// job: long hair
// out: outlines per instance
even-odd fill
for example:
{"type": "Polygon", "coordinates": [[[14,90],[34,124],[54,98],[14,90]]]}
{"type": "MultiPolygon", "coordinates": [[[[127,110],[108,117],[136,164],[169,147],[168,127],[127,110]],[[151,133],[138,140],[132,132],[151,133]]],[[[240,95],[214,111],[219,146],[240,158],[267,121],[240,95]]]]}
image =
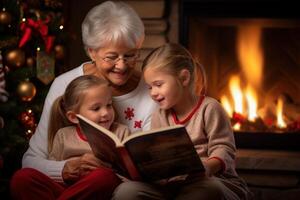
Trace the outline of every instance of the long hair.
{"type": "Polygon", "coordinates": [[[149,67],[161,70],[178,77],[180,71],[183,69],[187,69],[190,72],[191,76],[190,86],[191,90],[199,95],[204,95],[206,92],[207,84],[205,71],[202,65],[196,61],[188,50],[182,46],[178,44],[172,43],[167,43],[163,45],[154,49],[145,59],[142,65],[142,71],[149,67]]]}
{"type": "Polygon", "coordinates": [[[89,48],[94,49],[98,49],[108,44],[114,44],[125,43],[129,47],[134,48],[142,44],[145,36],[144,25],[141,19],[135,11],[130,6],[123,2],[117,2],[107,1],[94,7],[89,11],[84,20],[82,24],[82,37],[83,43],[85,47],[86,53],[89,48]]]}
{"type": "Polygon", "coordinates": [[[84,75],[78,77],[70,82],[67,87],[63,95],[57,98],[54,102],[52,106],[51,111],[48,132],[48,151],[50,152],[52,148],[54,138],[56,134],[59,129],[68,126],[73,125],[68,119],[66,115],[67,111],[73,111],[77,113],[79,111],[85,96],[85,92],[89,89],[96,86],[105,85],[109,86],[109,83],[105,80],[92,75],[84,75]]]}

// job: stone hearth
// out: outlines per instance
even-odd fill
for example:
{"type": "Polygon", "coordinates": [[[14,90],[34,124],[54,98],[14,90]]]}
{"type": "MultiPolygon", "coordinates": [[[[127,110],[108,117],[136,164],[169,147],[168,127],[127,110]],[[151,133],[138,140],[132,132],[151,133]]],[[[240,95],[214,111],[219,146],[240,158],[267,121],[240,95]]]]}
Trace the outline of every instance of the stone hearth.
{"type": "Polygon", "coordinates": [[[255,200],[295,200],[299,199],[300,193],[300,187],[299,183],[300,177],[300,152],[298,151],[275,150],[243,149],[238,149],[236,157],[236,168],[239,175],[246,181],[248,185],[251,190],[255,195],[255,200]]]}

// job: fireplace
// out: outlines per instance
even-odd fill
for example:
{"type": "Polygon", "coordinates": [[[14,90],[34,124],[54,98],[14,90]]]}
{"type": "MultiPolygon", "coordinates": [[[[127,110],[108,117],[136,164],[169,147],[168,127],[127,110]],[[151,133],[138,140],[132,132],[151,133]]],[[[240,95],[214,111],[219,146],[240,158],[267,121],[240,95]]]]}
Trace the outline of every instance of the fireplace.
{"type": "Polygon", "coordinates": [[[208,78],[208,95],[214,97],[220,101],[231,118],[233,127],[235,131],[236,142],[238,147],[253,148],[263,148],[300,150],[300,57],[300,13],[293,1],[251,0],[242,1],[232,0],[182,0],[179,4],[179,35],[180,43],[187,47],[200,63],[204,65],[208,78]]]}

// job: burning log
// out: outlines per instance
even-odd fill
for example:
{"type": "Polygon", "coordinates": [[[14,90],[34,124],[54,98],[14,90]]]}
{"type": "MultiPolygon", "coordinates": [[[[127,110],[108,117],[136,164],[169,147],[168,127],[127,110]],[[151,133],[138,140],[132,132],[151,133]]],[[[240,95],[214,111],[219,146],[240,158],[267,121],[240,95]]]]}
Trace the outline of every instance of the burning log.
{"type": "Polygon", "coordinates": [[[270,101],[265,104],[265,106],[260,109],[259,109],[258,113],[260,117],[264,119],[265,124],[268,125],[271,130],[278,130],[278,129],[279,128],[274,125],[278,118],[276,111],[277,109],[277,104],[280,99],[282,102],[282,112],[283,118],[287,126],[286,128],[282,128],[279,130],[283,131],[295,131],[300,130],[300,104],[295,103],[289,95],[285,93],[284,93],[280,95],[279,95],[276,101],[270,101]]]}
{"type": "Polygon", "coordinates": [[[231,121],[233,127],[235,127],[236,124],[239,124],[239,126],[238,130],[241,131],[248,131],[252,132],[257,131],[267,131],[268,129],[268,128],[264,122],[260,117],[257,118],[253,121],[248,120],[247,118],[242,115],[238,113],[234,113],[232,118],[231,121]]]}
{"type": "Polygon", "coordinates": [[[289,121],[296,121],[300,119],[300,104],[297,104],[286,94],[283,95],[282,94],[280,98],[282,98],[284,103],[284,110],[283,114],[286,116],[289,121]]]}

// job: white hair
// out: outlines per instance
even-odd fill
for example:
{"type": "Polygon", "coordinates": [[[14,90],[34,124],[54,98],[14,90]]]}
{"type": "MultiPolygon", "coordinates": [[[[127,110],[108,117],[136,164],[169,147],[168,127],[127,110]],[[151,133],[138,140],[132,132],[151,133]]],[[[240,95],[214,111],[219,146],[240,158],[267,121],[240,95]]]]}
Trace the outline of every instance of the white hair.
{"type": "Polygon", "coordinates": [[[144,25],[141,19],[135,11],[128,5],[122,2],[117,2],[107,1],[94,7],[89,11],[84,20],[82,24],[82,38],[85,48],[86,52],[88,48],[95,49],[101,48],[108,44],[112,44],[125,43],[129,48],[134,48],[143,41],[145,34],[144,29],[144,25]]]}

